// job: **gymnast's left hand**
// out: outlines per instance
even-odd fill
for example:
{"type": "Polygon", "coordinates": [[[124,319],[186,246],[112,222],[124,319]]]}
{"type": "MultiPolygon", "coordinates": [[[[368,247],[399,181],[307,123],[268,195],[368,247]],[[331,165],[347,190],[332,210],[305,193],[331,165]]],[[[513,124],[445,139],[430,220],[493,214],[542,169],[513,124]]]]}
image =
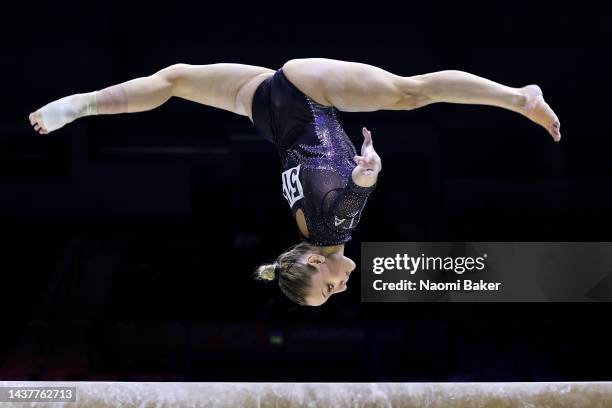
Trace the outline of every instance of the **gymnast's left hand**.
{"type": "Polygon", "coordinates": [[[354,156],[354,159],[360,169],[361,174],[365,176],[376,176],[382,169],[381,159],[374,149],[371,132],[367,128],[363,127],[362,131],[364,138],[361,150],[361,155],[354,156]]]}

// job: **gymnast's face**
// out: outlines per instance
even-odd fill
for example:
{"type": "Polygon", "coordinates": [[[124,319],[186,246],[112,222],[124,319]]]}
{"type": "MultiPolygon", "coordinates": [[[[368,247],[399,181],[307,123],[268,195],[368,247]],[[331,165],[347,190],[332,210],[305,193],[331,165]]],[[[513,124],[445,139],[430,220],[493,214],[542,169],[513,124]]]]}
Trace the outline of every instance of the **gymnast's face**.
{"type": "Polygon", "coordinates": [[[309,295],[305,298],[309,306],[319,306],[326,302],[329,298],[333,294],[345,291],[347,288],[347,282],[352,272],[356,267],[355,262],[341,253],[337,252],[326,256],[312,253],[306,257],[306,261],[318,269],[318,272],[313,275],[309,295]]]}

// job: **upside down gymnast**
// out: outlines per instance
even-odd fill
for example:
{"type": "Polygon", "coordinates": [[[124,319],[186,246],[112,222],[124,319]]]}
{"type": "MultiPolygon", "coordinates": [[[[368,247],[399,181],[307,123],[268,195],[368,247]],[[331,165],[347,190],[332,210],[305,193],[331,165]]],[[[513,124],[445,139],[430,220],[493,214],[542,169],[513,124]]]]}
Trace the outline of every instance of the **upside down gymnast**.
{"type": "Polygon", "coordinates": [[[371,132],[364,127],[362,131],[364,139],[359,155],[338,120],[337,111],[364,112],[383,110],[410,110],[438,102],[497,106],[519,113],[545,128],[557,143],[560,139],[560,121],[544,99],[540,87],[533,84],[518,88],[509,87],[463,71],[448,70],[407,77],[400,76],[368,64],[323,58],[302,58],[288,61],[279,70],[234,63],[220,63],[204,65],[175,64],[146,77],[137,78],[96,91],[70,95],[47,104],[29,115],[30,124],[41,134],[46,134],[62,127],[78,118],[91,115],[139,112],[154,109],[174,96],[247,116],[256,128],[257,132],[276,147],[282,166],[282,191],[297,225],[300,241],[278,256],[273,263],[260,265],[254,273],[255,280],[277,280],[282,293],[299,305],[320,306],[332,295],[346,290],[349,278],[356,265],[352,260],[344,255],[344,246],[357,226],[369,196],[376,187],[378,175],[382,168],[381,159],[374,149],[371,132]]]}

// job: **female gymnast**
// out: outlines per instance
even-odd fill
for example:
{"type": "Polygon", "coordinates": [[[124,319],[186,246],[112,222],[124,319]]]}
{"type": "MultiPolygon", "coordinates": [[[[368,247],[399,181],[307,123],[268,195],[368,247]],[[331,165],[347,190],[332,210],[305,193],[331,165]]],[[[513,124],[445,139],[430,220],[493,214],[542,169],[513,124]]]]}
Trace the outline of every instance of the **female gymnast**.
{"type": "Polygon", "coordinates": [[[259,134],[275,145],[282,164],[282,188],[300,235],[300,242],[278,256],[273,263],[259,266],[254,274],[255,280],[277,280],[282,293],[299,305],[320,306],[332,295],[343,291],[356,264],[344,254],[344,244],[350,241],[370,193],[375,189],[378,175],[382,167],[380,158],[374,149],[371,134],[365,127],[361,130],[364,138],[359,155],[337,119],[337,111],[364,112],[383,110],[410,110],[438,102],[497,106],[519,113],[545,128],[557,143],[560,139],[560,122],[550,106],[544,101],[541,89],[535,84],[517,88],[509,87],[463,71],[448,70],[407,77],[400,76],[368,64],[321,58],[305,58],[289,60],[279,70],[233,63],[220,63],[204,65],[175,64],[146,77],[137,78],[93,92],[75,94],[53,101],[29,115],[31,125],[41,134],[47,134],[81,117],[91,115],[139,112],[154,109],[174,96],[236,113],[249,118],[259,134]]]}

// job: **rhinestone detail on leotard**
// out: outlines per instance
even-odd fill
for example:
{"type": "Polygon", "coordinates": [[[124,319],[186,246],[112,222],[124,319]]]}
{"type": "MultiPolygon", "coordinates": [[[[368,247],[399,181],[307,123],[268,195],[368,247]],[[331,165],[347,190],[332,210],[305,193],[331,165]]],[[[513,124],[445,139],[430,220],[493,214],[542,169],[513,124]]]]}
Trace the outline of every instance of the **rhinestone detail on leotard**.
{"type": "MultiPolygon", "coordinates": [[[[334,214],[331,214],[320,206],[319,215],[310,220],[305,214],[310,234],[306,240],[314,245],[323,246],[342,244],[351,240],[351,233],[356,227],[359,221],[368,196],[374,187],[367,188],[358,186],[352,182],[352,171],[356,165],[353,158],[356,154],[356,149],[340,123],[337,116],[336,107],[322,105],[305,95],[312,114],[314,132],[319,140],[319,144],[312,144],[300,143],[287,151],[286,160],[300,163],[303,168],[314,170],[326,170],[339,174],[344,181],[343,197],[334,208],[334,214]],[[338,225],[333,224],[343,219],[342,223],[338,225]],[[333,218],[336,214],[341,216],[333,218]]],[[[328,201],[324,198],[333,191],[335,195],[340,192],[338,188],[331,188],[318,204],[322,207],[326,201],[328,208],[332,204],[333,200],[328,201]]],[[[332,181],[331,175],[320,180],[323,185],[337,185],[337,181],[332,181]]]]}
{"type": "Polygon", "coordinates": [[[311,109],[316,134],[321,144],[316,145],[302,144],[297,145],[302,149],[291,149],[288,153],[287,158],[291,158],[301,163],[303,167],[315,170],[329,170],[337,172],[346,178],[350,176],[355,165],[353,158],[356,154],[355,148],[348,136],[339,122],[337,117],[336,110],[333,106],[327,106],[319,104],[306,95],[306,99],[311,109]]]}

